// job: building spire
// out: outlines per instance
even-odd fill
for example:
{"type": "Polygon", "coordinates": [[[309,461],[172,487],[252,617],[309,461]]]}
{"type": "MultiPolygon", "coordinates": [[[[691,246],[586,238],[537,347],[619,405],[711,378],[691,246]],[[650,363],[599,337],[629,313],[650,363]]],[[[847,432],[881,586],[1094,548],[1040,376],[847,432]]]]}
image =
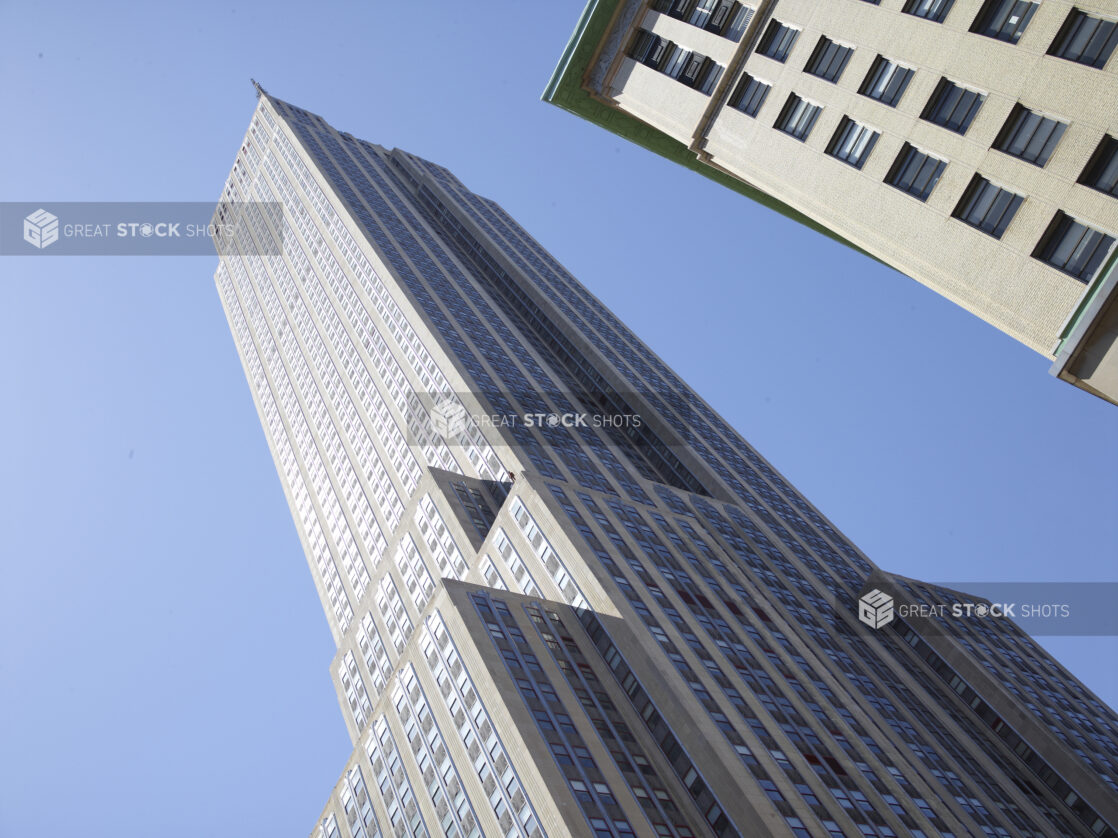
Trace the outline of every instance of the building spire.
{"type": "Polygon", "coordinates": [[[257,94],[258,99],[261,95],[268,96],[267,92],[254,78],[250,78],[250,80],[255,89],[257,94]]]}

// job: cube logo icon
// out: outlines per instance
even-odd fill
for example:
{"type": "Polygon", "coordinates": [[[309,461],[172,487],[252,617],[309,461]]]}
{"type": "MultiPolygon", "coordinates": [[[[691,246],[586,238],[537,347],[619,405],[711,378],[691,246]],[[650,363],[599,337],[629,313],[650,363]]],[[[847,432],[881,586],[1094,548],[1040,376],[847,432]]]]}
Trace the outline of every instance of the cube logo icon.
{"type": "Polygon", "coordinates": [[[58,217],[41,208],[26,217],[23,223],[23,237],[25,241],[37,248],[42,249],[57,241],[59,237],[58,228],[58,217]]]}
{"type": "Polygon", "coordinates": [[[446,398],[433,409],[431,416],[432,423],[436,432],[445,439],[449,439],[458,435],[467,428],[468,416],[465,408],[456,399],[446,398]]]}
{"type": "Polygon", "coordinates": [[[890,623],[894,618],[894,602],[892,597],[877,589],[873,589],[860,598],[858,614],[860,621],[875,629],[880,628],[890,623]]]}

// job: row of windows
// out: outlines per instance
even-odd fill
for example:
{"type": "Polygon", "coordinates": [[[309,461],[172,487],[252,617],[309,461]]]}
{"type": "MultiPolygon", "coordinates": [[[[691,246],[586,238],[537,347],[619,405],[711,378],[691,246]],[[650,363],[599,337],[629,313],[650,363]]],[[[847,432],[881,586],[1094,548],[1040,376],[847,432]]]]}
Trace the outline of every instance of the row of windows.
{"type": "MultiPolygon", "coordinates": [[[[1118,23],[1095,17],[1077,8],[1073,8],[1047,50],[1047,54],[1095,68],[1103,68],[1118,44],[1118,23]]],[[[1039,7],[1039,3],[1028,0],[987,0],[970,26],[971,32],[1014,44],[1018,42],[1039,7]]],[[[944,22],[955,0],[909,0],[901,11],[935,22],[944,22]]]]}
{"type": "Polygon", "coordinates": [[[755,9],[743,5],[735,0],[654,0],[651,7],[655,10],[726,38],[734,42],[738,42],[754,16],[755,9]]]}
{"type": "MultiPolygon", "coordinates": [[[[1047,53],[1092,67],[1103,68],[1118,43],[1118,23],[1095,18],[1074,8],[1047,53]]],[[[989,0],[980,11],[971,28],[972,32],[1016,44],[1039,4],[1021,0],[989,0]]],[[[805,67],[806,72],[836,83],[854,49],[832,41],[825,36],[820,38],[805,67]]],[[[801,31],[774,18],[769,23],[757,47],[758,53],[781,63],[785,62],[801,31]]],[[[903,11],[932,20],[942,21],[954,0],[910,0],[903,11]]]]}
{"type": "Polygon", "coordinates": [[[686,86],[707,94],[711,92],[723,72],[723,68],[707,56],[685,48],[644,29],[639,29],[628,55],[639,62],[678,81],[686,86]]]}
{"type": "MultiPolygon", "coordinates": [[[[1049,55],[1097,68],[1103,68],[1118,44],[1118,23],[1095,17],[1074,7],[1047,51],[1049,55]]],[[[653,9],[738,42],[753,17],[754,10],[731,0],[655,0],[653,9]]],[[[1031,0],[987,0],[972,22],[968,31],[1015,45],[1027,28],[1040,4],[1031,0]]],[[[784,62],[799,32],[774,20],[769,25],[758,48],[760,53],[784,62]]],[[[935,22],[944,22],[955,0],[908,0],[902,9],[904,13],[935,22]]],[[[865,0],[877,5],[881,0],[865,0]]]]}

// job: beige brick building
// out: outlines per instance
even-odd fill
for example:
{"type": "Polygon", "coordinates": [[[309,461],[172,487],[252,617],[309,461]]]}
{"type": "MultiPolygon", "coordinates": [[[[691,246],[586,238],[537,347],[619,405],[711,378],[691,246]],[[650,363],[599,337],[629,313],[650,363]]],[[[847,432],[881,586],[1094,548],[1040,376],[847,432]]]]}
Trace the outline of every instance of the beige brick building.
{"type": "Polygon", "coordinates": [[[595,0],[589,4],[543,98],[716,179],[878,258],[955,302],[1053,361],[1052,373],[1112,402],[1118,398],[1115,242],[1118,232],[1118,5],[1114,0],[826,0],[763,0],[747,5],[729,0],[595,0]]]}

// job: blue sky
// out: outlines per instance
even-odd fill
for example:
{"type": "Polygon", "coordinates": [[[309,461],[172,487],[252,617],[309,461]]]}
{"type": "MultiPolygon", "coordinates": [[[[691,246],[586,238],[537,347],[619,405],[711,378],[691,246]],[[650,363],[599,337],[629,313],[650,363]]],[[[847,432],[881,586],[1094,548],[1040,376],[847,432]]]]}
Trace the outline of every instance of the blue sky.
{"type": "MultiPolygon", "coordinates": [[[[0,9],[0,102],[8,118],[0,139],[0,201],[216,201],[255,104],[249,78],[362,138],[406,149],[448,166],[471,188],[498,201],[630,325],[881,567],[931,581],[1118,581],[1118,411],[1048,375],[1045,359],[898,274],[538,100],[582,6],[565,1],[538,3],[97,4],[4,4],[0,9]]],[[[0,438],[7,442],[0,492],[0,835],[60,835],[77,823],[83,836],[269,836],[308,833],[350,750],[327,669],[334,651],[213,285],[214,257],[0,257],[0,438]]],[[[1044,641],[1071,670],[1112,705],[1118,697],[1114,638],[1062,638],[1044,641]]]]}

